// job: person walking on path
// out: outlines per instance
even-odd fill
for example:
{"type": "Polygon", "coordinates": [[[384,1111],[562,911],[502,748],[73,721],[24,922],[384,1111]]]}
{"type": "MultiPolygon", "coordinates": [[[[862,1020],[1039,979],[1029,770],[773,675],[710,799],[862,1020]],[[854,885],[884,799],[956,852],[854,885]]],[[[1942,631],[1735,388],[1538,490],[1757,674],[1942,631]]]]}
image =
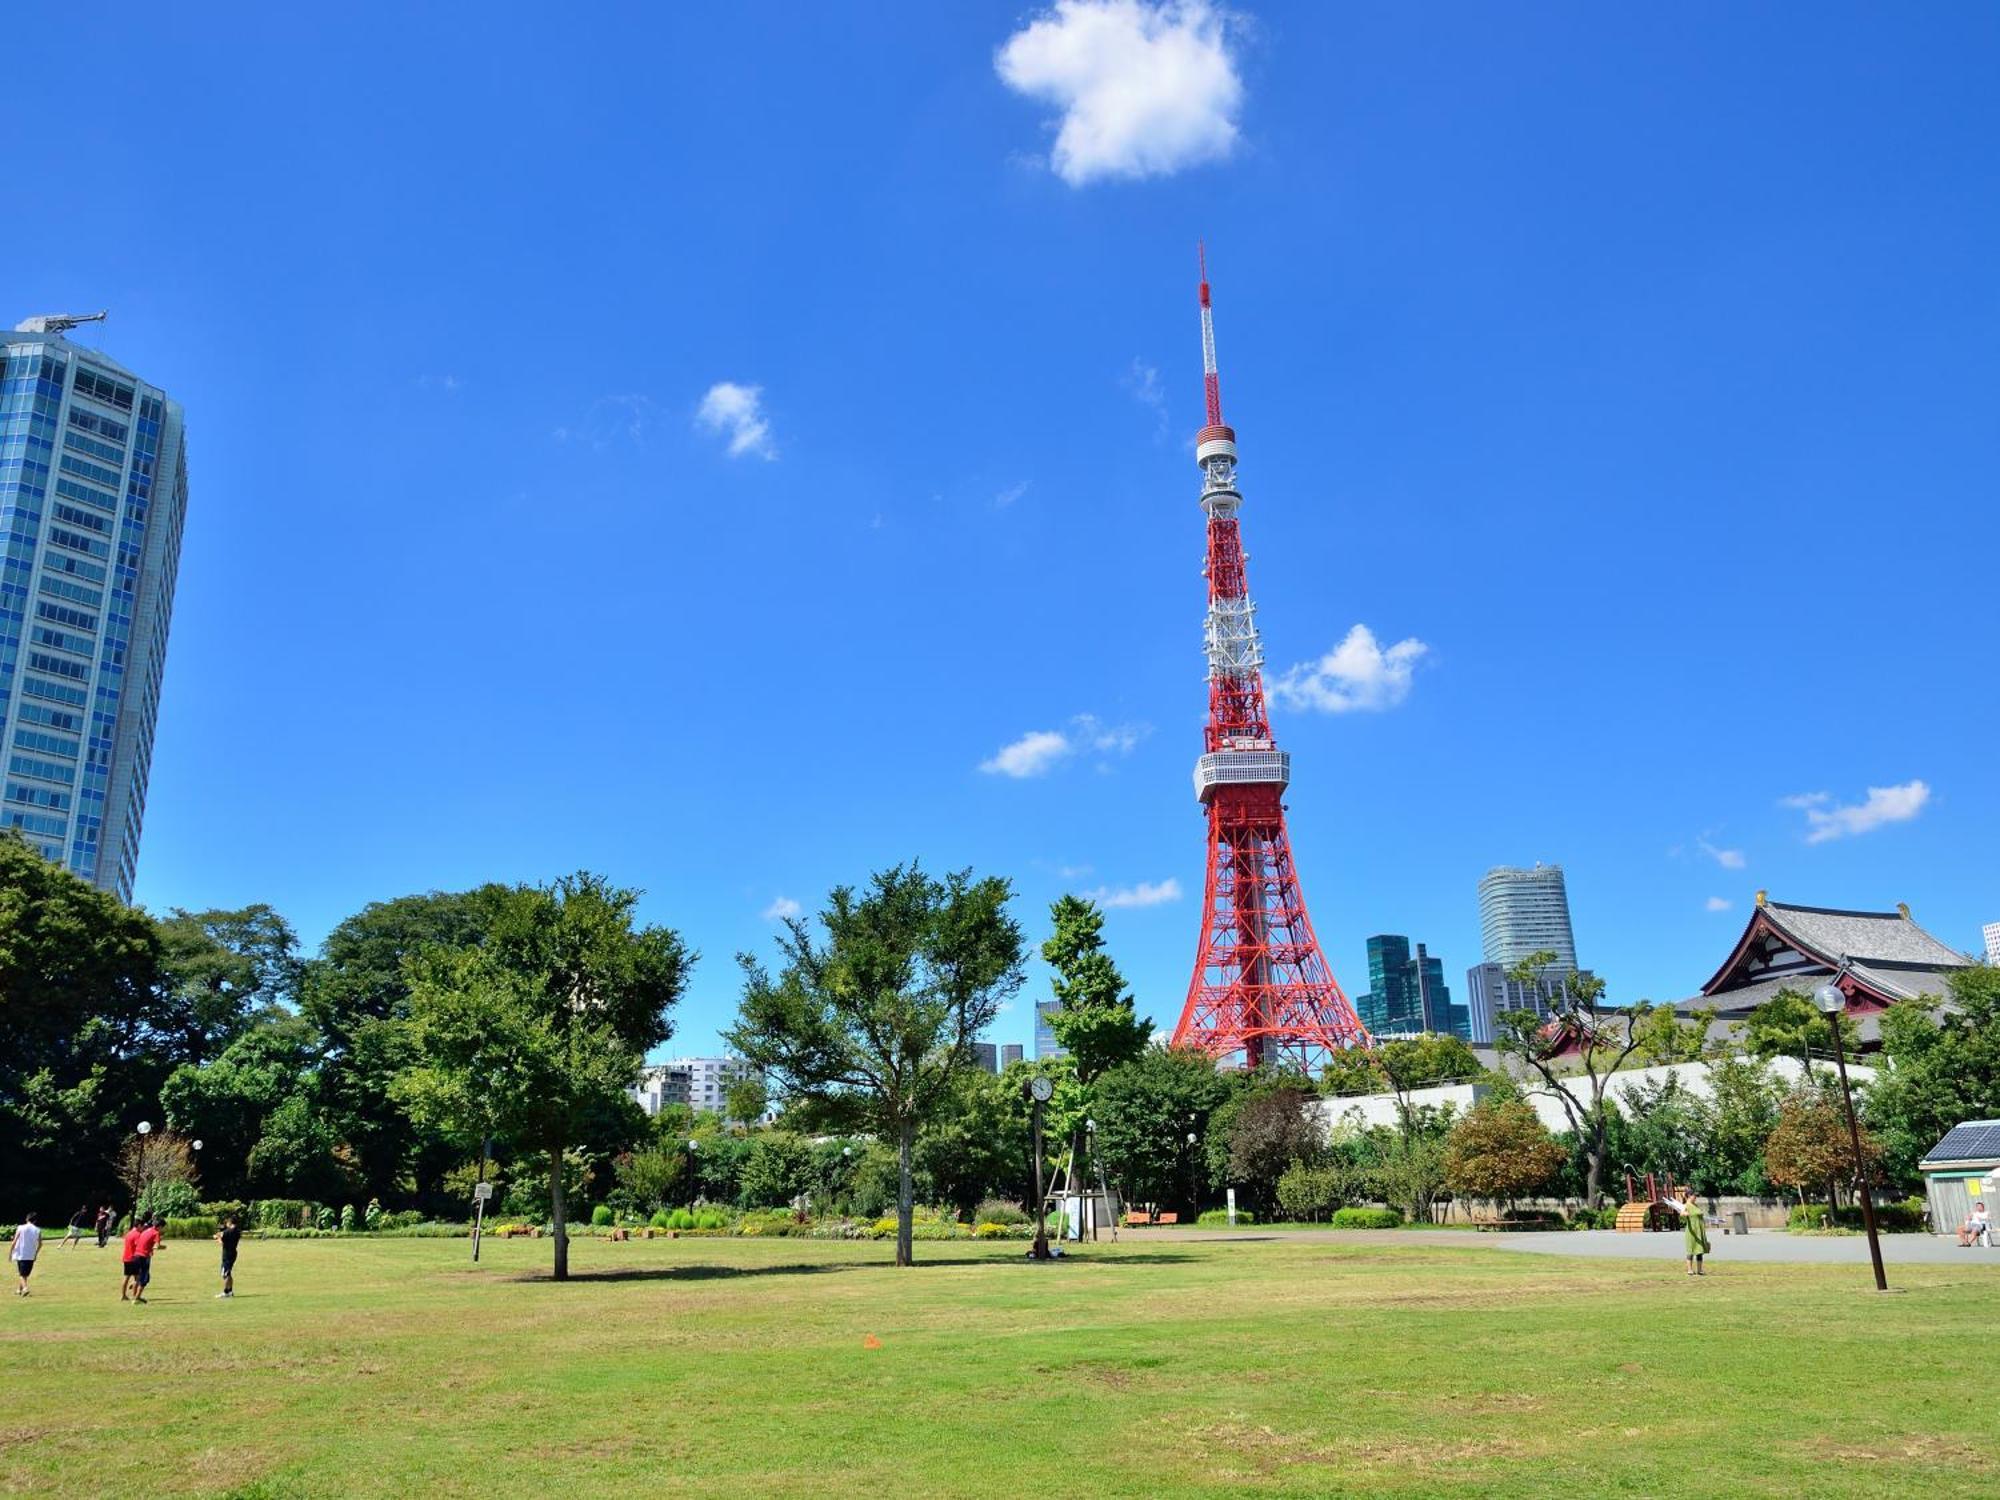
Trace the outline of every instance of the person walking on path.
{"type": "Polygon", "coordinates": [[[221,1299],[233,1299],[233,1269],[236,1262],[241,1233],[234,1215],[225,1216],[222,1227],[216,1238],[221,1248],[221,1267],[222,1289],[217,1295],[221,1299]]]}
{"type": "Polygon", "coordinates": [[[1692,1188],[1683,1186],[1679,1200],[1667,1199],[1664,1205],[1681,1216],[1684,1226],[1688,1276],[1705,1276],[1704,1259],[1710,1248],[1705,1219],[1699,1203],[1695,1201],[1692,1188]]]}
{"type": "Polygon", "coordinates": [[[97,1246],[100,1250],[104,1248],[116,1222],[116,1215],[111,1205],[107,1204],[101,1207],[96,1215],[95,1228],[97,1239],[97,1246]]]}
{"type": "Polygon", "coordinates": [[[68,1222],[68,1232],[63,1243],[63,1249],[72,1248],[80,1242],[91,1217],[87,1203],[79,1206],[68,1222]]]}
{"type": "Polygon", "coordinates": [[[24,1297],[30,1294],[29,1280],[38,1254],[42,1236],[35,1213],[29,1212],[14,1232],[11,1253],[18,1274],[19,1282],[16,1295],[24,1297]]]}

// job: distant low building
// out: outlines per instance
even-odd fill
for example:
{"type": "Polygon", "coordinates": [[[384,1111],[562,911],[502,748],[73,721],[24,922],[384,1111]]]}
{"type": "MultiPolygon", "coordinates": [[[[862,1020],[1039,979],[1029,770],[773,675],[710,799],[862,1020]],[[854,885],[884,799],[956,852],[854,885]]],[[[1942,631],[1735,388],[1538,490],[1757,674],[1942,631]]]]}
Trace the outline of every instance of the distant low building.
{"type": "Polygon", "coordinates": [[[646,1068],[633,1095],[648,1115],[657,1115],[664,1106],[687,1106],[698,1112],[725,1113],[728,1087],[738,1080],[755,1076],[755,1071],[743,1059],[731,1057],[691,1057],[672,1060],[646,1068]]]}
{"type": "Polygon", "coordinates": [[[973,1059],[976,1066],[990,1075],[999,1071],[997,1046],[988,1042],[975,1042],[972,1047],[973,1059]]]}
{"type": "Polygon", "coordinates": [[[1973,1202],[1984,1201],[1990,1213],[2000,1208],[2000,1120],[1967,1121],[1954,1127],[1921,1160],[1918,1167],[1924,1179],[1932,1230],[1938,1234],[1955,1232],[1967,1220],[1973,1202]]]}
{"type": "Polygon", "coordinates": [[[1714,1009],[1718,1030],[1732,1029],[1757,1007],[1787,989],[1808,995],[1844,968],[1841,984],[1863,1048],[1879,1046],[1879,1017],[1891,1004],[1924,996],[1946,1000],[1951,972],[1971,966],[1973,960],[1934,937],[1913,920],[1906,904],[1888,912],[1836,909],[1776,903],[1760,890],[1747,925],[1730,954],[1698,994],[1675,1006],[1684,1016],[1714,1009]]]}
{"type": "Polygon", "coordinates": [[[1508,976],[1508,967],[1495,961],[1473,966],[1467,973],[1467,1005],[1470,1039],[1475,1046],[1492,1045],[1497,1034],[1497,1017],[1508,1011],[1529,1010],[1544,1018],[1559,1013],[1565,1008],[1579,978],[1593,979],[1591,972],[1552,968],[1531,984],[1524,984],[1508,976]]]}

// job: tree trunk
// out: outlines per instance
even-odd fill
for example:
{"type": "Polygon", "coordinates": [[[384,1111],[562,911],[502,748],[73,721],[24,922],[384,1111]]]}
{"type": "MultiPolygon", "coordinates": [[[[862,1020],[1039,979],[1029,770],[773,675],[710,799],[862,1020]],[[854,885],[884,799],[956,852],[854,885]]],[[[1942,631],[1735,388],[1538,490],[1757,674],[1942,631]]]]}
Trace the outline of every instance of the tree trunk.
{"type": "Polygon", "coordinates": [[[1586,1154],[1587,1169],[1586,1184],[1586,1205],[1594,1211],[1598,1204],[1604,1161],[1607,1152],[1605,1122],[1600,1105],[1586,1154]]]}
{"type": "Polygon", "coordinates": [[[563,1178],[564,1152],[562,1145],[558,1143],[552,1147],[552,1166],[551,1181],[554,1270],[554,1279],[562,1282],[568,1280],[568,1243],[566,1229],[566,1204],[563,1178]]]}
{"type": "Polygon", "coordinates": [[[914,1205],[913,1160],[915,1123],[907,1120],[900,1125],[898,1145],[899,1177],[897,1220],[897,1240],[895,1265],[903,1267],[913,1265],[913,1221],[914,1205]]]}

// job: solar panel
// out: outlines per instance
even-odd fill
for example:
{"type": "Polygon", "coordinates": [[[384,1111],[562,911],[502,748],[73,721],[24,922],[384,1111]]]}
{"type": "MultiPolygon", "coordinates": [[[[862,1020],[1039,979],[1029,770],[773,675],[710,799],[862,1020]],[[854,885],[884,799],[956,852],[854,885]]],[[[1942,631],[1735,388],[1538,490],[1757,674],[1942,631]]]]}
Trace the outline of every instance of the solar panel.
{"type": "Polygon", "coordinates": [[[1937,1161],[2000,1160],[2000,1121],[1975,1121],[1956,1125],[1927,1155],[1927,1159],[1937,1161]]]}

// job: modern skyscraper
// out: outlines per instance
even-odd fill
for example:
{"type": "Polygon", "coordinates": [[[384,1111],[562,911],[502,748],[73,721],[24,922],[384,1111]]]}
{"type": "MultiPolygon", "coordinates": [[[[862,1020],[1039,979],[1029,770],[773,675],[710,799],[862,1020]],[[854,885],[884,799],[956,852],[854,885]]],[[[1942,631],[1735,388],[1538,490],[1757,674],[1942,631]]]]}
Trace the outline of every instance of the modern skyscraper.
{"type": "Polygon", "coordinates": [[[1002,1070],[1011,1065],[1022,1061],[1024,1052],[1022,1044],[1002,1044],[1000,1051],[1000,1065],[1002,1070]]]}
{"type": "Polygon", "coordinates": [[[0,752],[6,756],[0,827],[18,827],[41,852],[123,900],[131,899],[188,494],[181,406],[101,354],[61,337],[85,318],[31,318],[0,338],[0,752]]]}
{"type": "Polygon", "coordinates": [[[1537,864],[1531,869],[1499,867],[1489,870],[1477,885],[1484,961],[1510,967],[1540,950],[1556,954],[1551,970],[1576,970],[1577,960],[1562,866],[1537,864]]]}
{"type": "Polygon", "coordinates": [[[1982,930],[1986,963],[1993,965],[2000,965],[2000,922],[1985,924],[1982,930]]]}
{"type": "Polygon", "coordinates": [[[1418,943],[1413,956],[1407,936],[1383,934],[1367,939],[1370,991],[1355,1001],[1363,1025],[1376,1037],[1425,1032],[1448,1033],[1470,1040],[1469,1017],[1465,1006],[1452,1004],[1443,976],[1441,960],[1429,955],[1424,944],[1418,943]]]}
{"type": "Polygon", "coordinates": [[[1066,1050],[1058,1044],[1049,1017],[1061,1007],[1058,1000],[1048,1000],[1035,1003],[1035,1055],[1037,1059],[1048,1059],[1066,1055],[1066,1050]]]}
{"type": "Polygon", "coordinates": [[[1494,1040],[1499,1014],[1514,1010],[1530,1010],[1543,1017],[1558,1013],[1567,1005],[1573,979],[1595,977],[1587,970],[1563,969],[1554,965],[1533,983],[1524,985],[1508,977],[1508,966],[1495,962],[1472,966],[1467,974],[1468,1039],[1475,1045],[1490,1045],[1494,1040]]]}
{"type": "Polygon", "coordinates": [[[997,1044],[986,1042],[975,1042],[972,1049],[975,1067],[992,1074],[999,1072],[997,1044]]]}

